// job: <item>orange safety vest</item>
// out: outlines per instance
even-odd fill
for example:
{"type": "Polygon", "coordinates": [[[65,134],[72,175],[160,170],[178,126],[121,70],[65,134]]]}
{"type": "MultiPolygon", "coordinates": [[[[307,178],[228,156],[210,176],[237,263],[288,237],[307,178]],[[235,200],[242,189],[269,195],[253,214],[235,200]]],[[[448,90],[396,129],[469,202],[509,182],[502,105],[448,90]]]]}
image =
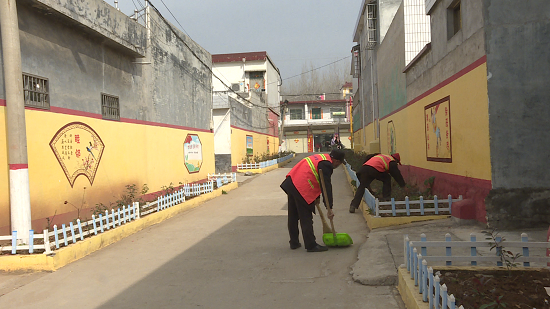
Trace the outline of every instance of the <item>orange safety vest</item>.
{"type": "Polygon", "coordinates": [[[286,176],[290,176],[294,185],[300,194],[308,204],[311,204],[315,199],[321,195],[320,177],[318,173],[318,165],[320,161],[326,160],[332,163],[332,158],[326,154],[316,154],[302,159],[286,176]]]}
{"type": "Polygon", "coordinates": [[[392,156],[380,154],[373,157],[363,164],[363,165],[367,165],[372,167],[376,169],[377,171],[381,172],[385,172],[389,171],[389,164],[391,161],[395,161],[395,160],[392,156]]]}

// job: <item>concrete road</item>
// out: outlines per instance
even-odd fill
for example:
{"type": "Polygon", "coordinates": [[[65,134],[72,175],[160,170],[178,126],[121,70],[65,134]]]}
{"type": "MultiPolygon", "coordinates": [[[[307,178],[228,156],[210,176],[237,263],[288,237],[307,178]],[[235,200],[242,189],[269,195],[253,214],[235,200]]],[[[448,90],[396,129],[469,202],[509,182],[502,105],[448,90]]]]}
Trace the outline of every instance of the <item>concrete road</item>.
{"type": "MultiPolygon", "coordinates": [[[[362,217],[347,213],[352,194],[341,167],[334,171],[333,182],[335,197],[335,223],[337,231],[349,233],[356,244],[347,248],[332,249],[319,253],[307,253],[305,249],[290,250],[288,242],[286,196],[279,186],[286,174],[302,155],[283,168],[252,177],[243,183],[239,188],[168,220],[137,233],[53,273],[27,274],[0,274],[0,308],[277,308],[404,308],[394,286],[365,286],[355,282],[350,274],[351,266],[357,262],[358,250],[367,238],[367,227],[362,217]]],[[[318,242],[322,242],[322,226],[317,215],[314,219],[318,242]]]]}

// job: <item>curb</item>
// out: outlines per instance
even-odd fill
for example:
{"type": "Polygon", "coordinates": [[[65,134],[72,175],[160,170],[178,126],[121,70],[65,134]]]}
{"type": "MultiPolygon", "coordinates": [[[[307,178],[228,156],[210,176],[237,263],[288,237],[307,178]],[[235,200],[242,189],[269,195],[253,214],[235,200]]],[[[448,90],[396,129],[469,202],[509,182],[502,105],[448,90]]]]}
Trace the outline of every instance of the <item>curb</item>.
{"type": "Polygon", "coordinates": [[[410,279],[410,275],[404,267],[399,267],[398,272],[398,290],[404,303],[407,309],[429,309],[429,304],[422,301],[422,294],[418,294],[418,288],[414,284],[414,280],[410,279]]]}
{"type": "Polygon", "coordinates": [[[12,255],[0,257],[0,271],[54,271],[109,245],[138,232],[148,227],[159,223],[187,210],[194,208],[209,200],[222,195],[222,191],[228,192],[237,188],[239,183],[233,182],[212,192],[201,195],[183,203],[136,220],[116,228],[86,239],[55,251],[52,255],[39,254],[33,255],[12,255]]]}

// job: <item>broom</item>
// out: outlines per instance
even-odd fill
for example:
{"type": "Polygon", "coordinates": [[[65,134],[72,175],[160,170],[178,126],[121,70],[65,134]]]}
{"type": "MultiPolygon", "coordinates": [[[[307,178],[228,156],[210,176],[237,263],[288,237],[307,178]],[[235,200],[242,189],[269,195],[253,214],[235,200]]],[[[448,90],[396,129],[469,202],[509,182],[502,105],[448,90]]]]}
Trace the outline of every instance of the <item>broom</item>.
{"type": "Polygon", "coordinates": [[[323,234],[328,233],[333,233],[332,229],[328,226],[328,223],[327,223],[323,212],[320,207],[320,199],[318,199],[315,204],[317,208],[317,210],[321,218],[323,226],[323,234]]]}

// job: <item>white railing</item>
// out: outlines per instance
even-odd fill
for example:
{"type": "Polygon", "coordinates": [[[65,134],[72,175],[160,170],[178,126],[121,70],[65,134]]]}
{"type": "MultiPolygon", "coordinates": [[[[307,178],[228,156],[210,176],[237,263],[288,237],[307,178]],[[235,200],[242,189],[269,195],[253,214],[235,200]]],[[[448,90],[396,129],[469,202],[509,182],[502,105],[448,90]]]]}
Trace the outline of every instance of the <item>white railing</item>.
{"type": "MultiPolygon", "coordinates": [[[[424,200],[424,196],[420,196],[418,200],[409,200],[409,196],[406,196],[404,201],[397,201],[393,198],[389,201],[381,202],[366,188],[363,197],[364,201],[375,215],[376,217],[380,217],[380,214],[392,214],[392,216],[397,216],[397,214],[405,214],[411,217],[411,213],[422,216],[427,214],[433,214],[437,215],[441,212],[451,214],[452,204],[454,202],[461,201],[463,198],[461,194],[458,199],[452,199],[452,195],[448,194],[447,199],[439,200],[436,194],[432,200],[424,200]],[[381,209],[381,206],[391,206],[391,209],[381,209]],[[434,205],[431,207],[426,207],[426,205],[434,205]],[[447,207],[441,207],[442,204],[447,207]]],[[[346,163],[346,168],[351,179],[355,181],[358,189],[360,183],[356,175],[355,171],[352,170],[350,165],[346,163]]]]}
{"type": "MultiPolygon", "coordinates": [[[[184,184],[180,189],[165,195],[157,197],[155,201],[140,205],[137,201],[131,205],[123,206],[116,209],[107,210],[96,215],[92,215],[92,219],[84,222],[79,219],[68,224],[62,224],[60,228],[54,224],[52,232],[45,228],[42,234],[34,234],[34,230],[30,230],[28,238],[18,238],[18,231],[12,231],[12,234],[7,236],[0,236],[0,251],[8,251],[15,255],[19,252],[37,253],[37,249],[41,253],[48,254],[52,253],[52,249],[58,249],[63,246],[67,246],[83,240],[86,237],[91,237],[108,230],[113,229],[154,212],[158,212],[163,210],[185,202],[187,198],[212,192],[214,189],[214,180],[209,180],[208,182],[197,184],[184,184]],[[11,241],[10,245],[1,245],[2,242],[7,242],[11,241]]],[[[221,176],[213,174],[208,177],[217,177],[218,188],[224,185],[232,182],[236,182],[236,173],[221,176]]]]}
{"type": "Polygon", "coordinates": [[[477,242],[475,233],[470,233],[470,241],[451,241],[451,235],[447,233],[444,241],[427,241],[425,233],[420,235],[420,241],[411,241],[407,235],[404,236],[404,262],[410,277],[418,288],[418,292],[422,295],[423,301],[429,303],[429,308],[455,308],[455,298],[451,293],[449,297],[446,285],[440,285],[440,279],[438,275],[434,275],[432,267],[428,267],[428,262],[443,263],[447,266],[451,266],[453,262],[465,262],[472,266],[479,266],[478,262],[496,263],[496,266],[503,266],[502,248],[521,248],[521,255],[512,261],[529,268],[532,262],[536,263],[541,262],[544,267],[550,261],[550,257],[545,256],[546,250],[550,248],[550,242],[529,242],[527,234],[521,233],[521,241],[506,241],[500,236],[496,236],[494,242],[490,241],[477,242]],[[435,256],[428,254],[428,248],[444,250],[446,255],[435,256]],[[464,252],[469,252],[469,254],[462,254],[453,253],[453,248],[460,249],[464,252]],[[484,256],[480,255],[483,249],[489,254],[484,256]],[[493,246],[495,250],[494,254],[490,254],[490,250],[493,246]],[[495,241],[498,246],[494,247],[495,241]],[[541,252],[536,252],[537,248],[541,252]]]}
{"type": "Polygon", "coordinates": [[[231,182],[237,182],[236,173],[225,173],[223,174],[208,174],[208,180],[211,181],[216,181],[217,188],[219,188],[224,185],[231,182]]]}
{"type": "Polygon", "coordinates": [[[268,167],[285,161],[294,157],[294,154],[291,154],[284,157],[279,158],[260,162],[258,163],[247,163],[237,164],[237,169],[239,170],[252,169],[259,169],[268,167]]]}

